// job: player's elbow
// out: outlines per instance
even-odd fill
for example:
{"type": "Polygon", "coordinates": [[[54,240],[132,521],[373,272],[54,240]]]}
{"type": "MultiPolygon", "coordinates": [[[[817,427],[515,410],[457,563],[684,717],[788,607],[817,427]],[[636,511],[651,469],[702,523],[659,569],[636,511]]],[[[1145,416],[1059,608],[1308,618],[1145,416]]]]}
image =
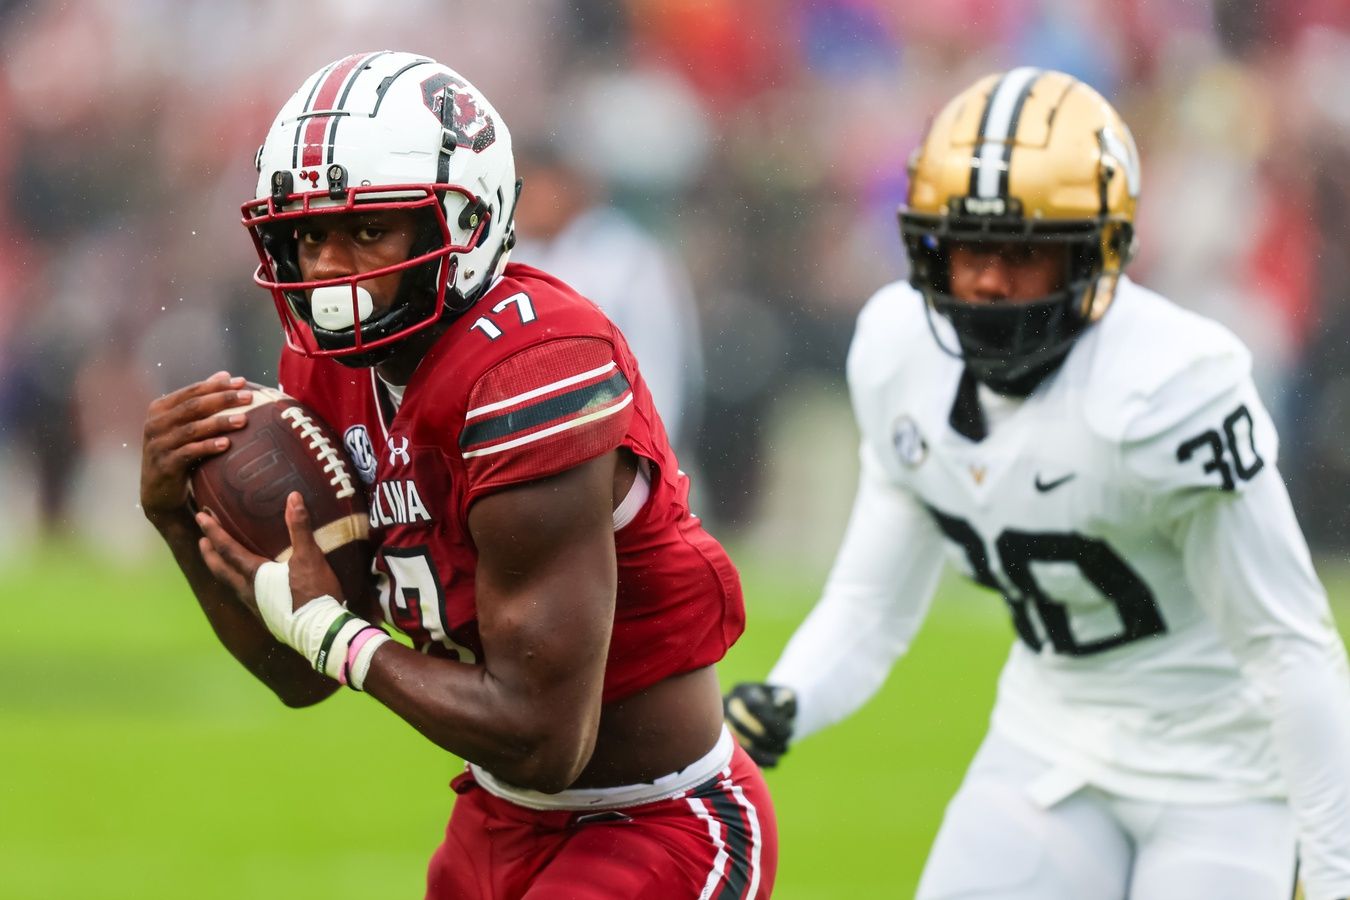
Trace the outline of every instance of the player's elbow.
{"type": "Polygon", "coordinates": [[[337,683],[324,680],[298,681],[289,680],[268,682],[267,685],[284,706],[293,709],[303,708],[315,705],[333,694],[337,688],[337,683]]]}
{"type": "Polygon", "coordinates": [[[315,705],[324,699],[327,695],[317,695],[309,693],[291,693],[277,692],[277,696],[283,705],[291,709],[300,709],[315,705]]]}
{"type": "Polygon", "coordinates": [[[569,730],[565,732],[541,732],[519,739],[515,744],[509,759],[492,768],[493,774],[503,778],[516,786],[549,794],[557,793],[570,787],[582,773],[594,749],[594,736],[569,730]]]}

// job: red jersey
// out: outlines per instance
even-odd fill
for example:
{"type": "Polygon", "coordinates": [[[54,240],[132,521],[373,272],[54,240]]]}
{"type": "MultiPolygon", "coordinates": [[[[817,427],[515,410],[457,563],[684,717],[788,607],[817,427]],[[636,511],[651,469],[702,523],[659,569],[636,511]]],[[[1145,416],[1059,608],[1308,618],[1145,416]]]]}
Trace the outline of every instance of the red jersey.
{"type": "Polygon", "coordinates": [[[738,575],[726,552],[688,510],[688,478],[680,471],[649,393],[623,336],[598,308],[556,279],[528,266],[511,264],[496,285],[438,339],[412,375],[397,411],[372,369],[357,369],[283,350],[279,387],[311,408],[339,431],[368,492],[380,602],[386,621],[407,634],[419,649],[476,664],[485,662],[478,629],[474,590],[477,553],[467,525],[473,502],[504,487],[553,475],[622,446],[651,464],[651,493],[637,517],[616,532],[617,602],[603,688],[604,703],[623,698],[668,677],[718,662],[744,629],[744,609],[738,575]]]}

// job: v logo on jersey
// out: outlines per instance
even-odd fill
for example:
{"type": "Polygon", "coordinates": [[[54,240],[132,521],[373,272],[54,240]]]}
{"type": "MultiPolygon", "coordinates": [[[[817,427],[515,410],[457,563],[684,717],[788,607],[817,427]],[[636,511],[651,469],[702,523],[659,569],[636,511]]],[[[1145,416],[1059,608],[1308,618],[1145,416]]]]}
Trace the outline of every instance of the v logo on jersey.
{"type": "Polygon", "coordinates": [[[1041,493],[1046,493],[1076,478],[1076,473],[1070,473],[1050,481],[1043,481],[1039,472],[1035,475],[1034,482],[1034,486],[1037,491],[1041,493]]]}
{"type": "Polygon", "coordinates": [[[970,464],[968,468],[976,485],[982,485],[984,479],[987,473],[986,466],[970,464]]]}

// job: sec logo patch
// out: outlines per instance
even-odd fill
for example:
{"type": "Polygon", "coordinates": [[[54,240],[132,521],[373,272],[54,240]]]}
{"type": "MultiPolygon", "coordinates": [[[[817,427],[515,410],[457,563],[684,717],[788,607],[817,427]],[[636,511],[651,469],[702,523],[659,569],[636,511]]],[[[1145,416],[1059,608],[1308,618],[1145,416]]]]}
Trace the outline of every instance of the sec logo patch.
{"type": "Polygon", "coordinates": [[[343,443],[361,480],[366,484],[370,484],[374,481],[377,465],[377,460],[366,427],[358,424],[347,429],[343,437],[343,443]]]}
{"type": "Polygon", "coordinates": [[[927,458],[928,446],[914,419],[907,415],[903,415],[895,421],[892,431],[892,443],[901,462],[911,468],[917,467],[927,458]]]}

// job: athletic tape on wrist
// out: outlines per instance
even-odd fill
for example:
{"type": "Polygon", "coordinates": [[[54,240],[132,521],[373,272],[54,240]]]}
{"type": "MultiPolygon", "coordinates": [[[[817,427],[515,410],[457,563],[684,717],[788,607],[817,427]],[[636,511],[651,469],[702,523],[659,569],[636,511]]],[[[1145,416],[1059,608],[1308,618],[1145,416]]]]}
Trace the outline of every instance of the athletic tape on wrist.
{"type": "Polygon", "coordinates": [[[369,622],[351,613],[330,594],[312,599],[298,609],[294,609],[289,584],[289,569],[286,563],[267,562],[261,565],[255,576],[255,598],[264,623],[276,638],[301,653],[317,671],[338,680],[346,663],[350,641],[365,629],[373,627],[369,622]]]}

